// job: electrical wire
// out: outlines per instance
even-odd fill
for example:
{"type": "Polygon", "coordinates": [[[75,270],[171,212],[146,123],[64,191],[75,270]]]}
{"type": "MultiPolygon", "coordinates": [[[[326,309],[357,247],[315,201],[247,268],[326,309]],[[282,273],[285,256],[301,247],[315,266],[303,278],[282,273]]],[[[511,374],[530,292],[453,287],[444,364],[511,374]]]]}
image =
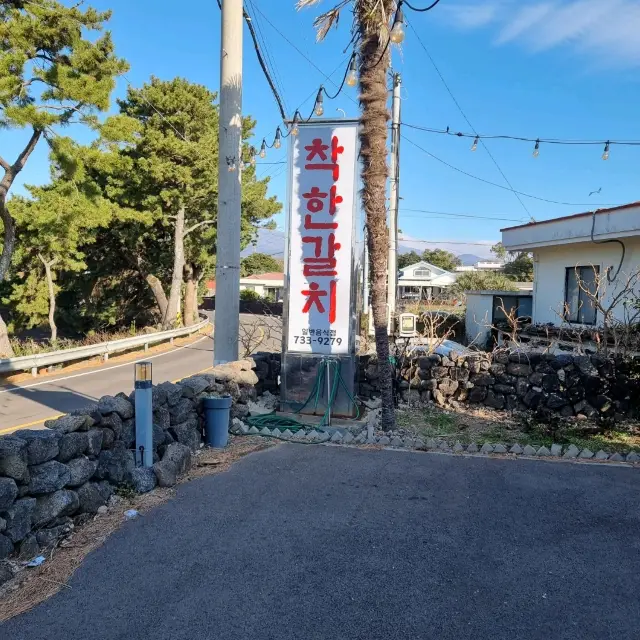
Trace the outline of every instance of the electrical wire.
{"type": "Polygon", "coordinates": [[[407,238],[400,237],[399,240],[400,241],[429,244],[462,245],[466,245],[479,246],[490,247],[495,243],[489,242],[475,242],[453,241],[437,241],[417,239],[411,237],[407,238]]]}
{"type": "MultiPolygon", "coordinates": [[[[260,66],[263,72],[278,106],[282,120],[286,121],[287,117],[283,102],[276,88],[268,68],[262,55],[255,30],[253,26],[251,18],[243,7],[243,16],[249,30],[260,66]]],[[[221,0],[216,0],[221,12],[222,8],[221,0]]]]}
{"type": "Polygon", "coordinates": [[[518,195],[547,203],[565,206],[586,206],[591,207],[595,204],[598,206],[619,206],[620,203],[578,203],[558,201],[537,196],[520,191],[516,191],[512,188],[490,181],[460,169],[431,153],[413,141],[402,134],[402,137],[409,143],[430,157],[453,170],[476,180],[504,190],[516,192],[518,195]]]}
{"type": "Polygon", "coordinates": [[[626,253],[626,246],[620,239],[610,239],[596,240],[594,237],[597,210],[593,210],[592,223],[590,237],[592,242],[596,244],[617,243],[622,247],[622,253],[618,267],[614,275],[611,277],[611,270],[607,268],[607,279],[609,283],[614,282],[618,276],[622,267],[626,253]]]}
{"type": "MultiPolygon", "coordinates": [[[[407,23],[412,30],[439,77],[454,103],[470,128],[475,132],[475,129],[453,93],[440,70],[416,30],[411,23],[407,23]]],[[[535,221],[533,217],[517,191],[513,187],[509,180],[489,149],[485,143],[481,141],[483,147],[496,167],[511,191],[512,191],[522,207],[530,218],[535,221]]]]}
{"type": "MultiPolygon", "coordinates": [[[[419,209],[403,208],[398,212],[402,215],[405,211],[432,214],[439,216],[443,216],[478,219],[503,221],[516,222],[523,222],[522,218],[517,219],[505,217],[496,217],[480,215],[454,213],[419,209]]],[[[423,218],[423,216],[410,216],[404,215],[405,218],[423,218]]]]}
{"type": "Polygon", "coordinates": [[[415,12],[425,12],[431,10],[436,7],[441,0],[436,0],[430,5],[426,7],[422,8],[415,7],[410,4],[407,0],[401,0],[398,5],[405,6],[415,12]]]}
{"type": "Polygon", "coordinates": [[[336,93],[332,95],[328,93],[325,87],[321,86],[320,88],[324,93],[327,98],[331,100],[335,99],[341,92],[345,84],[348,75],[350,70],[351,61],[352,61],[356,54],[353,52],[349,58],[349,63],[348,63],[341,83],[336,93]]]}
{"type": "Polygon", "coordinates": [[[255,14],[257,13],[256,10],[254,0],[246,0],[251,9],[252,13],[254,14],[251,18],[255,25],[256,31],[266,58],[269,68],[274,78],[275,83],[282,98],[285,107],[285,111],[289,112],[285,95],[284,86],[283,82],[274,58],[271,54],[267,39],[264,34],[260,22],[255,14]]]}
{"type": "MultiPolygon", "coordinates": [[[[335,82],[298,47],[262,12],[258,6],[254,6],[256,10],[275,31],[293,48],[316,70],[328,81],[335,87],[339,85],[335,82]]],[[[346,94],[349,99],[357,105],[357,101],[347,94],[346,94]]]]}
{"type": "Polygon", "coordinates": [[[530,142],[534,143],[562,145],[591,145],[604,146],[608,141],[611,145],[634,146],[640,146],[640,141],[632,140],[590,140],[539,138],[535,138],[507,135],[506,134],[494,135],[459,132],[455,132],[448,129],[438,129],[402,122],[403,126],[413,129],[436,134],[441,134],[455,137],[487,139],[499,139],[530,142]]]}

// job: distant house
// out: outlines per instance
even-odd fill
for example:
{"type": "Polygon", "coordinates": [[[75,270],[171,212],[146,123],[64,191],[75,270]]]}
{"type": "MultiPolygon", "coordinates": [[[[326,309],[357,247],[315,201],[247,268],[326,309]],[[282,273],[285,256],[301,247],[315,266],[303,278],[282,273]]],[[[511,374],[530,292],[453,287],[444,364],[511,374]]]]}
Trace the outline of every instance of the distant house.
{"type": "Polygon", "coordinates": [[[240,290],[252,290],[262,297],[273,302],[278,302],[283,300],[284,292],[284,273],[280,272],[268,272],[270,273],[256,274],[240,279],[240,290]]]}
{"type": "Polygon", "coordinates": [[[640,202],[502,229],[502,243],[507,251],[532,251],[534,258],[534,275],[532,317],[533,323],[559,325],[565,323],[587,327],[601,324],[603,319],[589,296],[597,295],[602,301],[605,308],[615,303],[612,313],[616,320],[625,322],[632,307],[629,303],[637,300],[640,295],[640,286],[636,278],[633,291],[616,301],[616,296],[624,290],[630,277],[640,269],[640,202]]]}
{"type": "Polygon", "coordinates": [[[504,269],[505,263],[501,261],[493,261],[488,260],[484,261],[479,261],[472,265],[461,265],[456,267],[455,270],[457,272],[467,272],[490,271],[500,271],[504,269]]]}
{"type": "Polygon", "coordinates": [[[398,279],[398,295],[399,299],[414,299],[419,300],[424,299],[429,300],[439,296],[442,292],[455,283],[456,279],[455,274],[423,261],[413,264],[401,269],[398,279]]]}
{"type": "MultiPolygon", "coordinates": [[[[284,274],[277,272],[270,272],[272,273],[256,274],[240,279],[240,290],[253,290],[261,297],[274,302],[282,301],[284,294],[284,274]]],[[[207,296],[211,297],[215,296],[216,284],[214,279],[207,283],[207,296]]]]}

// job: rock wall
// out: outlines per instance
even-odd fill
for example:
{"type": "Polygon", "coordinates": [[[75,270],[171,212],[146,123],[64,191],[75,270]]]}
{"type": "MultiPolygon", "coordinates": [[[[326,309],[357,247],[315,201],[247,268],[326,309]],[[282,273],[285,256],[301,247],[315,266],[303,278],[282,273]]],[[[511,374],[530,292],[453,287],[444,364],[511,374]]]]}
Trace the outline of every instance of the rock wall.
{"type": "MultiPolygon", "coordinates": [[[[440,406],[453,405],[460,403],[483,404],[495,409],[516,410],[535,410],[543,414],[558,414],[566,417],[575,416],[612,418],[637,417],[640,407],[640,367],[638,362],[606,359],[598,355],[545,354],[537,352],[506,352],[465,354],[451,352],[431,354],[413,358],[405,357],[398,364],[398,389],[403,401],[414,404],[432,402],[440,406]]],[[[377,362],[372,358],[361,361],[361,395],[370,396],[377,391],[377,362]]]]}
{"type": "Polygon", "coordinates": [[[78,521],[98,512],[119,485],[127,485],[139,492],[149,491],[158,486],[168,487],[176,483],[178,476],[190,468],[192,454],[201,447],[203,427],[202,397],[211,394],[230,394],[233,399],[230,419],[246,417],[250,411],[248,405],[264,390],[275,390],[280,369],[279,354],[258,354],[254,358],[216,367],[210,373],[193,376],[174,384],[166,382],[153,387],[153,432],[154,464],[152,468],[137,467],[134,456],[135,436],[134,393],[103,397],[96,403],[45,424],[45,430],[21,430],[0,438],[0,559],[16,553],[25,558],[31,558],[69,532],[78,521]]]}

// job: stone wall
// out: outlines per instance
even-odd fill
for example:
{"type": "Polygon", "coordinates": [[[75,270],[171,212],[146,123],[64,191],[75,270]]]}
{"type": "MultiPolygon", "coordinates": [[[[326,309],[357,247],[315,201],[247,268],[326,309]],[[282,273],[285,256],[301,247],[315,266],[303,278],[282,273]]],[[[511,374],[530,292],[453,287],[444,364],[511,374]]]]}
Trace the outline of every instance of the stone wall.
{"type": "MultiPolygon", "coordinates": [[[[607,359],[597,355],[545,354],[537,352],[507,352],[462,354],[453,351],[410,358],[405,356],[398,364],[398,389],[403,401],[414,404],[432,402],[440,406],[455,405],[459,403],[482,404],[495,409],[516,410],[535,410],[543,414],[558,414],[566,417],[575,416],[613,418],[636,417],[640,407],[640,383],[638,362],[607,359]]],[[[361,362],[361,395],[371,395],[377,391],[377,365],[374,357],[361,362]]]]}
{"type": "Polygon", "coordinates": [[[280,365],[279,354],[258,354],[254,358],[216,367],[210,373],[193,376],[174,384],[166,382],[153,387],[153,432],[154,464],[152,468],[136,467],[134,394],[102,397],[98,402],[55,420],[47,421],[42,430],[21,430],[0,438],[0,559],[15,553],[25,558],[31,558],[69,532],[78,521],[96,513],[110,498],[116,487],[126,485],[139,492],[149,491],[158,486],[168,487],[176,483],[177,477],[189,469],[192,455],[201,447],[203,427],[202,397],[211,394],[230,394],[233,399],[230,420],[248,416],[250,403],[264,390],[276,390],[280,365]]]}

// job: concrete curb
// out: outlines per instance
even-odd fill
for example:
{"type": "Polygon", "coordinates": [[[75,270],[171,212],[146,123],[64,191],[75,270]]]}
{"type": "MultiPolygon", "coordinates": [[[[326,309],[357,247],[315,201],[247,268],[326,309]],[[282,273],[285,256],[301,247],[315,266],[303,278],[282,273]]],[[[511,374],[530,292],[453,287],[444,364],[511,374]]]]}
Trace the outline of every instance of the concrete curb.
{"type": "Polygon", "coordinates": [[[356,435],[349,432],[345,435],[336,430],[331,436],[325,431],[312,430],[305,432],[299,430],[294,436],[288,429],[282,434],[277,428],[272,431],[265,427],[259,431],[254,427],[247,429],[245,425],[239,426],[235,424],[231,431],[237,435],[260,435],[295,442],[354,446],[369,445],[377,445],[383,448],[408,450],[429,451],[469,456],[522,458],[533,459],[550,459],[596,463],[623,463],[640,467],[640,454],[634,451],[624,454],[607,452],[601,449],[596,453],[586,448],[581,450],[572,444],[567,446],[554,444],[550,447],[542,446],[536,448],[530,445],[523,447],[518,444],[495,443],[485,442],[480,444],[473,442],[465,445],[458,441],[454,443],[446,440],[429,438],[425,441],[419,438],[379,435],[368,434],[366,429],[356,435]]]}

